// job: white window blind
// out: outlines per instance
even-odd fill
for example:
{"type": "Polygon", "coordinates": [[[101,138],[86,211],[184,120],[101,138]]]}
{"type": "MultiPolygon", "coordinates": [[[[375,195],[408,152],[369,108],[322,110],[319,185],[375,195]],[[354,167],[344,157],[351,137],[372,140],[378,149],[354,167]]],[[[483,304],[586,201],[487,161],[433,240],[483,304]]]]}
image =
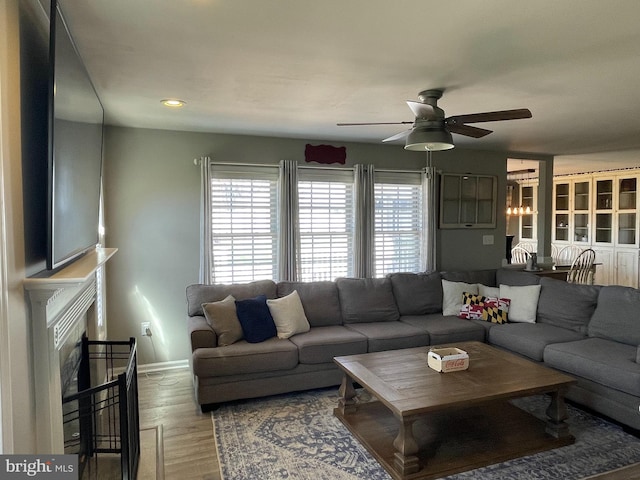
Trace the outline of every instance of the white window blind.
{"type": "Polygon", "coordinates": [[[276,217],[278,168],[270,166],[247,166],[217,165],[212,168],[211,183],[212,278],[215,283],[236,283],[247,282],[259,279],[276,279],[277,269],[277,222],[276,217]]]}
{"type": "Polygon", "coordinates": [[[332,280],[341,276],[350,276],[353,271],[353,174],[352,170],[342,171],[331,169],[300,169],[298,185],[300,241],[299,264],[299,277],[301,281],[332,280]]]}
{"type": "Polygon", "coordinates": [[[419,172],[375,172],[375,273],[376,277],[382,277],[391,272],[417,272],[421,270],[421,256],[423,208],[421,176],[419,172]]]}

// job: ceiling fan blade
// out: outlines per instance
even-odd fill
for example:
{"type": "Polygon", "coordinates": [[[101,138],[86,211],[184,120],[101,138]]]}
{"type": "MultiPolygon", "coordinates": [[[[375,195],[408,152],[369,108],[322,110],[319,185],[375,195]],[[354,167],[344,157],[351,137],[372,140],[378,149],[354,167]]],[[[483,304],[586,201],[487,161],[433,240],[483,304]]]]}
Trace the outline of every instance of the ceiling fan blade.
{"type": "Polygon", "coordinates": [[[531,112],[527,109],[517,109],[513,110],[509,110],[471,114],[453,116],[446,119],[448,125],[456,125],[468,123],[488,122],[497,121],[531,118],[532,116],[531,112]]]}
{"type": "Polygon", "coordinates": [[[427,104],[410,100],[406,102],[407,104],[417,118],[436,119],[437,117],[436,111],[432,105],[427,104]]]}
{"type": "Polygon", "coordinates": [[[383,142],[389,142],[402,139],[409,135],[411,131],[411,129],[404,131],[387,138],[381,141],[383,142]]]}
{"type": "Polygon", "coordinates": [[[408,124],[412,124],[415,122],[411,121],[404,121],[400,122],[382,122],[360,123],[337,123],[337,126],[359,126],[380,125],[395,125],[408,124]]]}
{"type": "Polygon", "coordinates": [[[493,132],[490,130],[480,128],[462,124],[453,124],[451,125],[447,125],[447,130],[453,133],[459,134],[475,138],[481,138],[493,132]]]}

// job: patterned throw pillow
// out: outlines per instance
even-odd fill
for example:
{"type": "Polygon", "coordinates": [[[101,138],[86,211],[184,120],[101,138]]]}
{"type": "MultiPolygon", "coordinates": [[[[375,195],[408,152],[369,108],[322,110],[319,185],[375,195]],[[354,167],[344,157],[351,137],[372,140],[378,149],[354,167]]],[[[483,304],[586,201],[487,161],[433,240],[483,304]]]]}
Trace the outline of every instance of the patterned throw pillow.
{"type": "Polygon", "coordinates": [[[483,307],[482,320],[494,323],[502,324],[508,322],[508,314],[510,303],[510,299],[493,297],[484,297],[483,307]]]}
{"type": "Polygon", "coordinates": [[[481,295],[473,293],[467,292],[463,292],[463,304],[470,305],[482,305],[483,301],[483,297],[481,295]]]}
{"type": "Polygon", "coordinates": [[[467,320],[475,319],[479,320],[483,319],[484,306],[481,304],[462,304],[458,317],[464,319],[469,319],[467,320]]]}

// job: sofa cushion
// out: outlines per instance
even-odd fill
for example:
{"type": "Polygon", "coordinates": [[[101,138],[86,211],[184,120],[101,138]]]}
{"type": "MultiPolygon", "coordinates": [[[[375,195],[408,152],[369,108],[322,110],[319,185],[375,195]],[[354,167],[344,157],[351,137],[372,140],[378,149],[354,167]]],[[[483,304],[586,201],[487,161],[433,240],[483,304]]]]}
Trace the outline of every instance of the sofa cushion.
{"type": "Polygon", "coordinates": [[[587,326],[596,308],[600,286],[572,284],[565,281],[543,277],[540,282],[541,289],[537,312],[537,322],[546,323],[560,327],[570,329],[585,334],[587,333],[587,326]]]}
{"type": "Polygon", "coordinates": [[[635,346],[640,345],[640,290],[628,287],[616,286],[604,286],[600,288],[597,306],[588,326],[588,336],[597,337],[608,339],[635,346]]]}
{"type": "Polygon", "coordinates": [[[489,286],[496,286],[496,269],[488,269],[486,270],[454,271],[445,271],[440,274],[442,279],[453,282],[462,282],[472,284],[483,284],[489,286]]]}
{"type": "Polygon", "coordinates": [[[266,301],[266,296],[260,295],[253,298],[242,300],[236,300],[236,313],[242,327],[243,335],[247,342],[252,343],[257,343],[262,342],[277,335],[277,330],[266,301]]]}
{"type": "Polygon", "coordinates": [[[287,339],[280,339],[274,337],[260,343],[248,343],[244,339],[229,346],[212,348],[200,348],[193,352],[192,361],[193,373],[198,376],[206,377],[213,376],[221,376],[294,369],[298,364],[298,348],[287,339]]]}
{"type": "Polygon", "coordinates": [[[242,327],[236,313],[236,308],[235,299],[231,294],[223,300],[216,302],[207,303],[202,305],[206,320],[211,325],[217,336],[217,342],[218,346],[223,346],[230,345],[242,339],[243,335],[242,327]]]}
{"type": "Polygon", "coordinates": [[[571,374],[576,375],[606,386],[635,396],[640,398],[640,364],[635,362],[636,350],[634,346],[621,344],[610,340],[599,338],[589,338],[578,341],[549,345],[544,352],[544,362],[550,366],[571,374]]]}
{"type": "Polygon", "coordinates": [[[337,278],[336,283],[338,289],[344,324],[351,323],[397,321],[400,315],[394,298],[390,279],[386,278],[337,278]]]}
{"type": "Polygon", "coordinates": [[[311,327],[333,325],[340,325],[343,323],[338,290],[335,282],[329,281],[295,282],[284,281],[277,284],[277,297],[283,297],[291,293],[295,290],[298,292],[301,301],[308,321],[311,327]]]}
{"type": "Polygon", "coordinates": [[[442,287],[440,274],[437,271],[432,273],[394,273],[387,275],[391,282],[394,296],[400,315],[419,315],[440,312],[442,308],[442,287]]]}
{"type": "Polygon", "coordinates": [[[305,314],[300,298],[295,289],[291,294],[275,299],[267,299],[266,301],[274,321],[278,338],[288,338],[296,334],[303,333],[309,331],[310,326],[305,314]]]}
{"type": "Polygon", "coordinates": [[[231,295],[237,300],[242,300],[262,294],[269,298],[276,298],[276,284],[271,280],[261,280],[253,282],[241,284],[216,284],[212,285],[196,284],[187,286],[186,290],[187,306],[187,311],[189,316],[200,315],[204,315],[201,304],[206,303],[219,301],[231,295]]]}
{"type": "Polygon", "coordinates": [[[425,331],[403,322],[397,321],[393,322],[383,322],[357,323],[346,325],[346,327],[363,335],[367,338],[368,347],[367,352],[373,352],[424,346],[429,345],[430,341],[429,334],[425,331]]]}
{"type": "Polygon", "coordinates": [[[478,294],[478,284],[471,284],[463,282],[455,282],[442,279],[443,300],[442,307],[442,314],[446,316],[455,315],[459,313],[464,301],[463,299],[464,293],[473,294],[478,294]]]}
{"type": "Polygon", "coordinates": [[[523,270],[514,270],[506,268],[498,269],[496,273],[496,279],[497,285],[503,284],[516,286],[531,285],[536,285],[540,283],[541,277],[532,273],[521,271],[523,270]]]}
{"type": "Polygon", "coordinates": [[[323,327],[314,327],[308,332],[291,337],[290,341],[297,346],[299,359],[300,363],[309,364],[332,363],[335,356],[340,356],[367,353],[367,338],[363,335],[359,333],[342,326],[325,326],[323,327]]]}
{"type": "Polygon", "coordinates": [[[538,303],[541,287],[540,285],[513,286],[500,284],[500,298],[510,299],[509,312],[509,321],[514,322],[535,323],[538,303]]]}
{"type": "Polygon", "coordinates": [[[549,344],[582,340],[585,336],[577,332],[557,327],[549,324],[511,323],[512,324],[495,325],[488,331],[488,339],[490,344],[494,345],[530,358],[537,361],[542,361],[544,349],[549,344]]]}
{"type": "Polygon", "coordinates": [[[401,316],[401,322],[406,323],[428,333],[431,345],[467,341],[485,341],[485,328],[477,324],[473,321],[460,319],[454,316],[444,316],[441,314],[428,314],[430,315],[412,316],[401,316]]]}

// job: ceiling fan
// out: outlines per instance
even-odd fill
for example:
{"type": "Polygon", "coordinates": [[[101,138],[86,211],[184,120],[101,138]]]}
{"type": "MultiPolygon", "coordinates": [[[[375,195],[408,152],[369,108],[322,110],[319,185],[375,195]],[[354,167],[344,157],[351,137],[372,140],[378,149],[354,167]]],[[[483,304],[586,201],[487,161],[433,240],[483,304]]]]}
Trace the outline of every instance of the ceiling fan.
{"type": "Polygon", "coordinates": [[[519,109],[459,115],[449,117],[445,117],[445,112],[437,106],[437,100],[443,96],[443,89],[431,89],[420,92],[418,96],[420,102],[412,101],[406,102],[416,117],[414,121],[394,122],[350,123],[338,123],[339,126],[385,125],[400,124],[413,124],[412,128],[382,140],[385,143],[405,138],[405,149],[419,151],[433,151],[450,149],[454,147],[451,132],[475,138],[480,138],[492,133],[492,130],[466,125],[470,123],[491,122],[498,121],[531,118],[533,114],[527,109],[519,109]]]}

